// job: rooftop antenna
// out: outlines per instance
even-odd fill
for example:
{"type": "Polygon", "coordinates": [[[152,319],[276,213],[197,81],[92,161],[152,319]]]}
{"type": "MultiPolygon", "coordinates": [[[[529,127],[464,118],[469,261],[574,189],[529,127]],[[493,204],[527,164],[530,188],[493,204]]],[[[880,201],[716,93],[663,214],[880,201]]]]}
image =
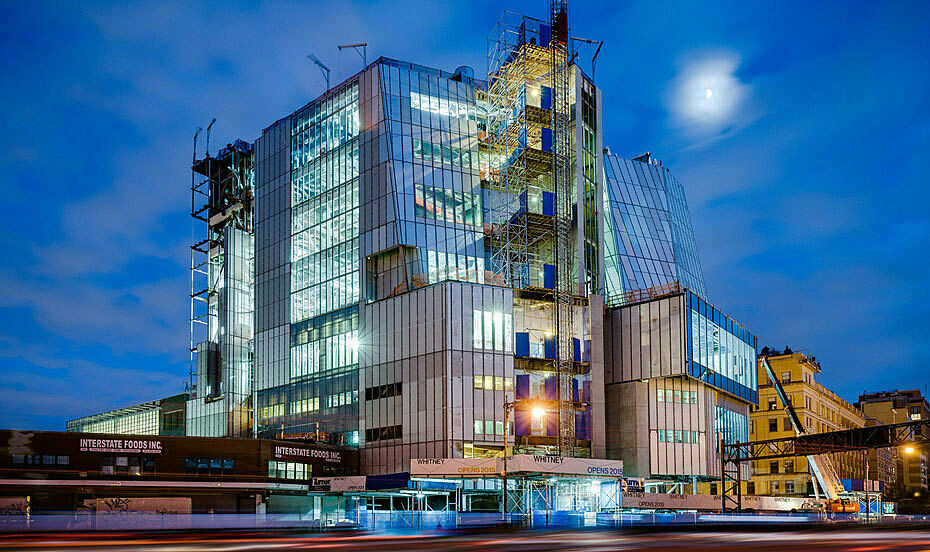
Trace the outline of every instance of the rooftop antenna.
{"type": "Polygon", "coordinates": [[[197,127],[197,128],[194,135],[193,142],[193,158],[192,163],[196,163],[196,149],[198,137],[201,132],[202,132],[203,128],[201,127],[197,127]]]}
{"type": "Polygon", "coordinates": [[[355,43],[351,44],[347,44],[338,46],[339,51],[349,48],[353,48],[362,58],[364,67],[367,67],[367,43],[355,43]],[[361,51],[358,49],[361,48],[361,51]]]}
{"type": "Polygon", "coordinates": [[[326,81],[326,91],[328,91],[330,87],[330,69],[324,64],[314,55],[314,54],[310,53],[306,56],[319,67],[323,73],[326,81]]]}
{"type": "Polygon", "coordinates": [[[209,124],[207,128],[206,135],[206,146],[205,157],[210,157],[209,149],[209,145],[212,126],[216,123],[216,118],[214,117],[209,124]]]}

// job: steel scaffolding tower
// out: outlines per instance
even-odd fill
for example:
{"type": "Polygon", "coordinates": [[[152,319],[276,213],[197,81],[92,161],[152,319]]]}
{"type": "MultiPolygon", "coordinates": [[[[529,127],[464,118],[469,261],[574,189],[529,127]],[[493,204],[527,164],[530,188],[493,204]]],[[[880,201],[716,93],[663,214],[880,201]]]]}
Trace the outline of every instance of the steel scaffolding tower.
{"type": "Polygon", "coordinates": [[[489,40],[488,57],[488,138],[490,165],[486,185],[490,194],[491,225],[488,238],[490,270],[500,274],[503,284],[514,289],[531,289],[550,298],[554,305],[552,325],[557,341],[557,355],[551,365],[558,378],[557,414],[558,418],[558,454],[572,456],[575,452],[575,404],[573,400],[573,256],[572,223],[574,182],[572,167],[571,71],[568,46],[567,5],[565,1],[552,1],[548,22],[508,12],[503,14],[489,40]],[[555,269],[554,281],[544,275],[548,269],[555,269]]]}
{"type": "Polygon", "coordinates": [[[251,386],[247,383],[251,368],[251,294],[252,280],[253,170],[254,158],[251,144],[240,140],[223,148],[214,156],[208,151],[199,159],[195,150],[192,164],[191,197],[191,215],[195,222],[194,242],[191,246],[190,267],[190,367],[189,371],[191,399],[214,401],[225,397],[230,406],[222,429],[214,430],[227,436],[246,436],[251,420],[250,406],[251,386]]]}

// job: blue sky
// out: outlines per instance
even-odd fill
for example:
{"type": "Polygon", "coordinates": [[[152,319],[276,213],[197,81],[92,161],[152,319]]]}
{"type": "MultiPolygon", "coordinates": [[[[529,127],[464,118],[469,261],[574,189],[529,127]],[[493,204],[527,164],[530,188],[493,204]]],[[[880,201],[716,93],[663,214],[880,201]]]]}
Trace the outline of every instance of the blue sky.
{"type": "MultiPolygon", "coordinates": [[[[324,81],[305,55],[313,51],[333,68],[333,83],[361,68],[355,52],[337,52],[337,43],[368,41],[370,60],[382,55],[451,70],[464,63],[486,72],[486,39],[502,8],[498,2],[224,3],[3,3],[0,31],[0,102],[0,177],[3,262],[0,266],[0,427],[63,429],[65,419],[177,393],[187,380],[189,195],[192,130],[217,117],[213,145],[257,137],[264,127],[321,93],[324,81]]],[[[823,361],[822,381],[850,401],[865,389],[923,388],[928,382],[925,360],[930,331],[928,155],[930,148],[930,44],[925,25],[930,13],[928,2],[721,3],[572,3],[573,35],[605,40],[595,75],[605,95],[604,143],[623,156],[652,151],[686,186],[711,301],[746,324],[766,344],[806,349],[823,361]],[[682,105],[681,94],[708,66],[720,79],[715,101],[728,102],[726,113],[708,119],[682,105]]],[[[544,18],[547,2],[509,3],[506,8],[544,18]]]]}

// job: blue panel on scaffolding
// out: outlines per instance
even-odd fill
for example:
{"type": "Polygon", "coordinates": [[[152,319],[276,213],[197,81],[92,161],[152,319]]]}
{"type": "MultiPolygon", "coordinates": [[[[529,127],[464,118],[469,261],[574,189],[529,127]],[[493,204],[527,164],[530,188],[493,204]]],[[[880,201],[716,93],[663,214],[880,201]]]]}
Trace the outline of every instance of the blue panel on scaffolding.
{"type": "Polygon", "coordinates": [[[524,399],[529,398],[529,386],[530,382],[529,380],[530,376],[527,374],[520,375],[516,375],[516,392],[515,394],[517,399],[524,399]]]}
{"type": "Polygon", "coordinates": [[[543,287],[547,289],[555,289],[556,285],[556,266],[548,264],[544,264],[544,283],[543,287]]]}
{"type": "Polygon", "coordinates": [[[545,127],[541,129],[541,139],[542,151],[551,152],[553,139],[552,130],[545,127]]]}
{"type": "Polygon", "coordinates": [[[543,215],[550,216],[555,215],[554,200],[554,194],[551,192],[542,191],[543,203],[543,215]]]}
{"type": "Polygon", "coordinates": [[[544,348],[545,359],[555,359],[557,356],[557,342],[555,336],[545,337],[544,348]]]}
{"type": "Polygon", "coordinates": [[[581,341],[577,338],[572,338],[573,344],[573,357],[574,361],[581,361],[581,341]]]}
{"type": "Polygon", "coordinates": [[[546,378],[544,382],[545,398],[548,400],[558,400],[558,380],[556,376],[551,376],[546,378]]]}
{"type": "Polygon", "coordinates": [[[515,356],[518,358],[530,357],[529,332],[516,332],[516,343],[515,356]]]}
{"type": "Polygon", "coordinates": [[[519,197],[520,205],[520,212],[525,214],[528,210],[528,199],[527,190],[522,191],[519,197]]]}
{"type": "Polygon", "coordinates": [[[514,410],[514,432],[516,436],[523,436],[530,435],[531,431],[531,416],[530,412],[522,410],[514,410]]]}
{"type": "Polygon", "coordinates": [[[547,110],[551,109],[552,105],[552,91],[551,87],[541,86],[541,102],[540,107],[547,110]]]}
{"type": "Polygon", "coordinates": [[[547,436],[558,436],[558,413],[549,413],[545,416],[546,424],[546,432],[547,436]]]}
{"type": "Polygon", "coordinates": [[[539,28],[540,40],[540,46],[544,48],[548,47],[549,43],[551,39],[551,29],[549,25],[544,24],[540,24],[539,28]]]}
{"type": "Polygon", "coordinates": [[[590,362],[591,352],[591,340],[584,340],[583,345],[582,352],[582,356],[581,360],[584,362],[590,362]]]}

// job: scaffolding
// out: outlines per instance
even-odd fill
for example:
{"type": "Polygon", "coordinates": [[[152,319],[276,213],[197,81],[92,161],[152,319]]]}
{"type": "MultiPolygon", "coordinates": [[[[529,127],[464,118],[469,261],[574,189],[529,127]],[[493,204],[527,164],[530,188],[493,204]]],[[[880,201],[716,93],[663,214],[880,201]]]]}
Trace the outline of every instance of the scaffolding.
{"type": "Polygon", "coordinates": [[[221,149],[215,156],[210,154],[208,134],[207,149],[202,158],[197,158],[196,139],[191,171],[191,216],[194,220],[193,243],[190,248],[190,342],[189,387],[191,398],[209,402],[218,400],[226,394],[240,395],[234,405],[230,404],[224,429],[218,430],[231,436],[246,433],[250,424],[251,413],[248,401],[251,391],[239,383],[251,368],[251,319],[253,196],[254,157],[251,144],[240,140],[221,149]]]}
{"type": "Polygon", "coordinates": [[[571,230],[573,206],[571,191],[574,183],[571,172],[571,131],[570,72],[568,54],[568,41],[567,0],[551,0],[550,5],[551,38],[549,47],[552,94],[551,124],[552,130],[552,172],[555,208],[554,227],[556,246],[556,268],[557,284],[555,294],[555,307],[558,347],[559,407],[559,454],[573,456],[575,443],[575,424],[574,407],[572,403],[573,368],[572,279],[572,249],[571,230]]]}
{"type": "Polygon", "coordinates": [[[489,188],[491,219],[487,240],[491,268],[508,287],[540,293],[553,302],[552,325],[557,337],[557,354],[552,364],[559,380],[557,449],[560,455],[575,456],[575,415],[577,406],[573,401],[573,269],[572,224],[574,179],[572,170],[571,63],[568,44],[567,2],[551,1],[549,22],[509,12],[503,14],[489,39],[488,58],[488,150],[492,165],[485,185],[489,188]]]}

